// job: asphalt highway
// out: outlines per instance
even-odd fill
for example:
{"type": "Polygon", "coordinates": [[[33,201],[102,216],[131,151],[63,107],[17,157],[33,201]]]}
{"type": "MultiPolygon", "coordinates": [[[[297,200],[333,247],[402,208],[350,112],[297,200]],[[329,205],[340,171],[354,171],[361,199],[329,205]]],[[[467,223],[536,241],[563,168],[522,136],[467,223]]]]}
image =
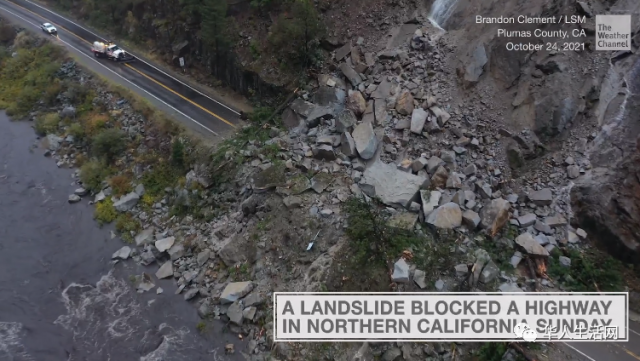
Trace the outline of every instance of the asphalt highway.
{"type": "MultiPolygon", "coordinates": [[[[134,62],[120,63],[105,59],[96,59],[90,51],[93,41],[105,41],[103,37],[60,15],[32,2],[19,0],[13,1],[0,0],[0,15],[20,26],[38,32],[44,36],[48,36],[39,28],[42,23],[49,22],[57,28],[58,34],[53,40],[65,46],[79,63],[115,83],[125,87],[147,99],[157,107],[176,118],[188,128],[202,135],[219,137],[240,126],[242,122],[238,111],[223,103],[198,91],[165,72],[150,62],[125,49],[130,54],[137,58],[134,62]]],[[[116,44],[118,39],[112,39],[116,44]]]]}

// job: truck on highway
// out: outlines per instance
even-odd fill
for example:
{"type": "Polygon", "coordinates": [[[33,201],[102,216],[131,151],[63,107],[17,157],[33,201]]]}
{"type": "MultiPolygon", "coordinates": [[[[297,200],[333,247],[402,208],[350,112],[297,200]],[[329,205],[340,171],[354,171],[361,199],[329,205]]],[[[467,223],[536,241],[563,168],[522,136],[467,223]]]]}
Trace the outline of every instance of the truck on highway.
{"type": "Polygon", "coordinates": [[[92,46],[91,50],[97,58],[105,58],[119,62],[129,62],[135,60],[135,58],[113,43],[108,41],[104,42],[100,41],[95,41],[92,46]]]}

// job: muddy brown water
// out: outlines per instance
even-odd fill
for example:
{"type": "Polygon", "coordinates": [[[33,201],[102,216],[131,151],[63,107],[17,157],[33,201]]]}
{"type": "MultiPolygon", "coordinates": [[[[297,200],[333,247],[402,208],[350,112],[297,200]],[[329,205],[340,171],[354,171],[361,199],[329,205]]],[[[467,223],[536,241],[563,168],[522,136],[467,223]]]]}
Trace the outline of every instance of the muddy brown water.
{"type": "Polygon", "coordinates": [[[92,218],[93,208],[86,199],[76,204],[69,204],[66,199],[78,186],[73,184],[72,170],[57,168],[54,160],[44,157],[42,148],[31,149],[37,138],[28,122],[12,122],[0,111],[0,361],[58,361],[62,360],[119,361],[243,360],[242,354],[225,355],[224,346],[232,341],[239,352],[243,346],[236,335],[222,332],[222,323],[213,323],[203,335],[195,327],[200,320],[194,306],[184,301],[181,295],[174,295],[175,287],[173,280],[155,281],[165,292],[157,296],[154,289],[141,295],[133,289],[128,276],[145,271],[153,275],[158,265],[150,266],[146,269],[130,261],[113,264],[110,256],[124,244],[118,238],[112,239],[109,227],[99,228],[92,218]]]}

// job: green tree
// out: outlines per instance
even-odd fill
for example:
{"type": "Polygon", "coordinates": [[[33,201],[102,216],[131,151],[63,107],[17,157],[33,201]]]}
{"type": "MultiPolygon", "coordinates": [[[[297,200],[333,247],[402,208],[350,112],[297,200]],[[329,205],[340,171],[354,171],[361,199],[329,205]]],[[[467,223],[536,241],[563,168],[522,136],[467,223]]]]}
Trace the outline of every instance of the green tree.
{"type": "Polygon", "coordinates": [[[214,55],[212,58],[212,68],[220,64],[221,59],[229,51],[231,44],[229,29],[230,22],[227,16],[228,5],[226,0],[204,0],[202,8],[202,18],[201,29],[202,39],[209,51],[214,55]]]}
{"type": "Polygon", "coordinates": [[[102,131],[93,138],[92,144],[92,148],[95,155],[104,159],[104,160],[108,165],[112,162],[121,154],[126,150],[126,136],[124,132],[118,129],[110,128],[102,131]]]}
{"type": "Polygon", "coordinates": [[[319,40],[325,29],[311,0],[296,0],[292,3],[290,15],[286,13],[279,18],[271,35],[270,40],[274,49],[282,49],[288,53],[289,61],[294,65],[299,65],[306,69],[314,63],[319,40]]]}

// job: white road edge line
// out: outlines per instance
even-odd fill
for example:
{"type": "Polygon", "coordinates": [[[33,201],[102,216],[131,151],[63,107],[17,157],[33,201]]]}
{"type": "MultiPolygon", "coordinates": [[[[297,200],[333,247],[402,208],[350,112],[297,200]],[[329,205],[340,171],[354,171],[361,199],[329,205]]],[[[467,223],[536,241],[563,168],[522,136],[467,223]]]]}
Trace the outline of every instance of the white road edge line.
{"type": "MultiPolygon", "coordinates": [[[[240,115],[240,113],[233,109],[201,92],[167,73],[148,62],[143,60],[132,52],[128,51],[127,52],[135,56],[139,60],[165,75],[166,76],[178,82],[199,94],[205,97],[238,115],[240,115]]],[[[34,3],[28,0],[23,0],[29,3],[40,8],[65,20],[77,26],[93,35],[98,38],[103,39],[103,37],[96,34],[90,30],[74,22],[67,18],[52,11],[36,3],[34,3]]]]}
{"type": "Polygon", "coordinates": [[[634,329],[628,328],[627,327],[628,331],[629,331],[639,336],[640,336],[640,333],[636,331],[632,330],[634,329]]]}
{"type": "MultiPolygon", "coordinates": [[[[139,86],[133,83],[129,80],[105,66],[105,65],[84,53],[58,37],[60,41],[81,54],[90,59],[104,68],[130,84],[141,90],[158,101],[190,120],[199,125],[213,134],[219,137],[219,134],[202,124],[160,99],[139,86]]],[[[0,9],[15,16],[32,25],[37,29],[41,28],[36,24],[35,24],[21,16],[12,12],[1,6],[0,9]]]]}
{"type": "Polygon", "coordinates": [[[568,344],[569,343],[562,343],[575,351],[581,355],[585,357],[590,361],[597,361],[576,348],[568,344]]]}

